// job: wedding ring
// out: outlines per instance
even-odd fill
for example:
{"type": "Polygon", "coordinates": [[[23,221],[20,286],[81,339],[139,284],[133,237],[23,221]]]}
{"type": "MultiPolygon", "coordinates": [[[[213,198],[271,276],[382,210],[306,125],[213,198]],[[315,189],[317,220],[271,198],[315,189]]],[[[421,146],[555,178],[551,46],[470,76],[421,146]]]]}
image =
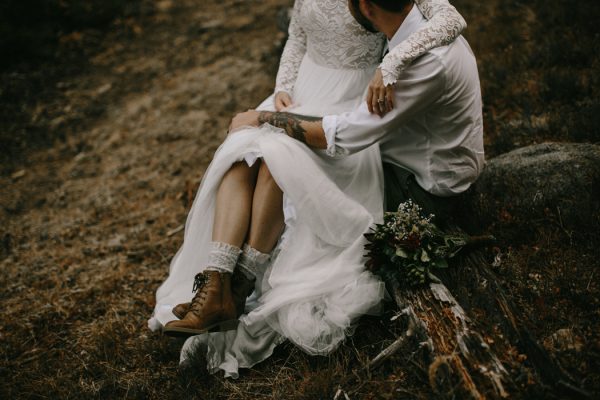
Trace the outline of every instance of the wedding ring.
{"type": "Polygon", "coordinates": [[[381,104],[385,102],[385,100],[381,98],[376,101],[380,104],[381,104]]]}

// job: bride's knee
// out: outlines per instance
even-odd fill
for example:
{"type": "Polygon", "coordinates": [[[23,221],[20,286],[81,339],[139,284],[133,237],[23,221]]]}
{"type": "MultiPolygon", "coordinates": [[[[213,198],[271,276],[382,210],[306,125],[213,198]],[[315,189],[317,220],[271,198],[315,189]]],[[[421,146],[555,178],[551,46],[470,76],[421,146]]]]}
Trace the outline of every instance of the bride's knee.
{"type": "Polygon", "coordinates": [[[258,165],[249,166],[245,161],[241,161],[233,163],[227,172],[225,173],[224,180],[235,180],[241,182],[255,183],[258,173],[258,165]]]}

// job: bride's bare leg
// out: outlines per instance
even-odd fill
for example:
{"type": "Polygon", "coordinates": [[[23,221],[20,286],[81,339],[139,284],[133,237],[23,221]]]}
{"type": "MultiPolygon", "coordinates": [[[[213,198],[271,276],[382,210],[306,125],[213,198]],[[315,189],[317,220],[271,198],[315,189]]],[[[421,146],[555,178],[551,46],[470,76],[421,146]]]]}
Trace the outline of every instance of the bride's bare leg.
{"type": "MultiPolygon", "coordinates": [[[[236,295],[232,287],[234,269],[240,254],[242,245],[248,234],[253,199],[259,167],[259,162],[250,168],[245,162],[237,162],[231,167],[224,176],[217,190],[211,249],[208,259],[209,264],[203,272],[196,275],[193,289],[195,293],[191,303],[184,303],[177,305],[172,312],[181,319],[167,323],[162,332],[175,336],[189,336],[213,330],[226,330],[235,329],[238,315],[243,311],[243,304],[237,305],[236,297],[241,297],[243,301],[248,294],[236,295]]],[[[253,283],[247,285],[249,290],[253,288],[253,283]]]]}
{"type": "Polygon", "coordinates": [[[257,162],[251,168],[243,161],[234,164],[224,176],[217,192],[212,237],[212,241],[226,243],[241,248],[247,236],[251,215],[253,198],[259,167],[257,162]]]}
{"type": "Polygon", "coordinates": [[[261,161],[253,198],[249,232],[247,238],[247,243],[244,245],[235,270],[231,279],[233,298],[239,315],[244,312],[246,298],[254,291],[256,278],[262,275],[270,258],[270,254],[283,230],[284,226],[283,205],[282,207],[283,194],[271,175],[266,163],[261,161]]]}
{"type": "Polygon", "coordinates": [[[248,236],[248,244],[253,248],[263,253],[268,253],[272,251],[284,228],[283,201],[283,193],[273,178],[264,160],[260,166],[253,199],[250,229],[248,236]]]}
{"type": "MultiPolygon", "coordinates": [[[[172,312],[182,320],[169,322],[163,330],[166,334],[178,336],[187,336],[213,330],[226,330],[235,328],[235,317],[244,311],[245,300],[254,290],[255,278],[264,266],[284,227],[283,204],[283,193],[273,178],[265,162],[261,161],[249,168],[245,162],[236,163],[225,175],[217,191],[214,223],[213,228],[213,242],[218,244],[220,252],[221,247],[231,247],[243,252],[238,260],[238,266],[233,273],[223,273],[219,270],[206,270],[200,275],[204,276],[200,291],[195,295],[191,303],[183,303],[176,306],[172,312]],[[247,243],[243,251],[239,249],[247,238],[247,243]]],[[[231,264],[239,257],[237,252],[231,264]]]]}

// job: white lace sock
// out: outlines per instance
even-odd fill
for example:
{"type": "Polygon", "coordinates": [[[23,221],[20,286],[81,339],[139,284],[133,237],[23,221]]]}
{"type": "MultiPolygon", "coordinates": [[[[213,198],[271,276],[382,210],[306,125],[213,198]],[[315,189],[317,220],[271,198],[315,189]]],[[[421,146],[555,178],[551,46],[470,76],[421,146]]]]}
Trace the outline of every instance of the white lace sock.
{"type": "Polygon", "coordinates": [[[209,254],[208,265],[205,270],[212,271],[217,271],[222,273],[226,272],[233,273],[239,257],[242,250],[235,246],[221,242],[211,242],[210,244],[211,250],[209,254]]]}
{"type": "Polygon", "coordinates": [[[261,252],[253,248],[247,244],[244,244],[241,255],[238,261],[237,265],[241,272],[250,280],[254,279],[261,274],[264,270],[265,264],[269,261],[271,254],[261,252]]]}

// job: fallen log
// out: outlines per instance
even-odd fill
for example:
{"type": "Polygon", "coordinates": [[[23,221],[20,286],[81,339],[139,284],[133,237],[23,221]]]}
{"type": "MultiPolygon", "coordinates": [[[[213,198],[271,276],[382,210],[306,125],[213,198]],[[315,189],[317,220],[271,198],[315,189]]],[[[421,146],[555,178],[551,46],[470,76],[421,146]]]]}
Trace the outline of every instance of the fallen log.
{"type": "Polygon", "coordinates": [[[428,374],[430,386],[440,397],[468,399],[499,399],[511,397],[520,393],[512,373],[515,365],[526,362],[529,370],[540,384],[537,393],[543,392],[547,398],[592,398],[589,394],[574,385],[572,379],[538,343],[507,296],[490,268],[481,251],[472,251],[456,261],[449,273],[440,275],[443,283],[432,283],[422,288],[409,288],[399,282],[394,275],[385,276],[386,285],[400,311],[399,318],[406,332],[368,364],[367,370],[375,369],[409,342],[417,343],[417,349],[411,356],[428,374]],[[485,310],[485,318],[477,322],[461,304],[485,310]],[[454,288],[461,301],[457,299],[447,287],[454,288]],[[518,349],[517,355],[510,349],[518,349]]]}
{"type": "Polygon", "coordinates": [[[425,289],[405,289],[394,277],[389,277],[386,283],[401,311],[400,319],[406,328],[406,335],[418,343],[422,355],[416,358],[428,372],[430,385],[437,394],[445,397],[469,399],[498,399],[507,398],[514,389],[514,384],[507,370],[492,349],[477,330],[474,324],[444,284],[440,283],[432,283],[425,289]]]}

